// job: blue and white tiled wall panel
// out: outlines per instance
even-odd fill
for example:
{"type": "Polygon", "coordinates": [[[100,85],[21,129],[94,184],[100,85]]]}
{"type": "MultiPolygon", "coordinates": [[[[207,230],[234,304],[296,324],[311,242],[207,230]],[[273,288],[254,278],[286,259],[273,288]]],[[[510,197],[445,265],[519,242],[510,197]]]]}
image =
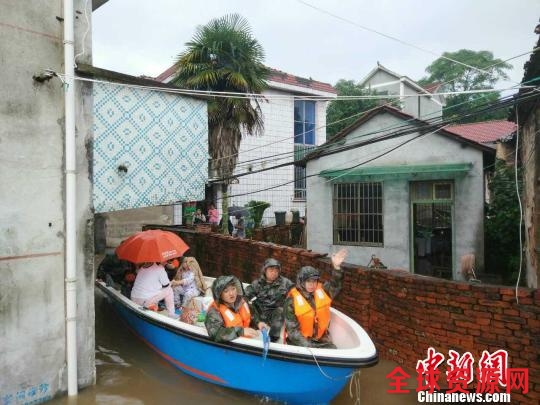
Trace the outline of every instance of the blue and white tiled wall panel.
{"type": "Polygon", "coordinates": [[[205,101],[168,93],[101,83],[94,83],[94,91],[93,198],[95,213],[169,204],[179,201],[194,201],[204,199],[205,184],[208,179],[208,134],[207,105],[205,101]]]}

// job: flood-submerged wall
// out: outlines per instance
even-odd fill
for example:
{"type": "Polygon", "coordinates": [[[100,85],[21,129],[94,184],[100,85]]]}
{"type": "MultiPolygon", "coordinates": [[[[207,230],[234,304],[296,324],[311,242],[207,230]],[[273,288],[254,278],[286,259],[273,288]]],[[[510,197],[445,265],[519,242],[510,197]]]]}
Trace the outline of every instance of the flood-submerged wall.
{"type": "MultiPolygon", "coordinates": [[[[416,275],[400,270],[375,270],[357,266],[344,265],[345,274],[343,289],[336,298],[333,305],[353,318],[366,329],[376,344],[381,358],[395,361],[410,373],[414,373],[417,361],[426,358],[428,348],[433,347],[447,358],[450,348],[462,355],[469,351],[475,359],[475,368],[484,350],[491,353],[502,348],[508,352],[508,368],[527,368],[529,377],[528,393],[523,395],[512,390],[512,403],[529,404],[540,402],[540,290],[522,288],[518,289],[519,304],[516,300],[514,288],[481,284],[472,284],[416,275]]],[[[235,238],[216,234],[205,234],[188,231],[178,231],[180,235],[191,247],[190,254],[196,257],[206,275],[234,274],[243,281],[250,282],[259,275],[262,262],[269,257],[275,257],[281,262],[284,275],[295,280],[297,270],[302,266],[309,265],[319,268],[325,278],[329,276],[332,266],[328,257],[319,253],[268,243],[235,238]]],[[[444,377],[446,362],[439,369],[444,377]]]]}

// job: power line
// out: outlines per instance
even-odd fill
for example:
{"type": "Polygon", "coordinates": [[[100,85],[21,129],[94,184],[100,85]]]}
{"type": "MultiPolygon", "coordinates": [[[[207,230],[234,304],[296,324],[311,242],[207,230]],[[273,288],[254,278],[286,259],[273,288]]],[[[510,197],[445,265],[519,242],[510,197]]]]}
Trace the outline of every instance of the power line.
{"type": "MultiPolygon", "coordinates": [[[[228,198],[232,198],[242,196],[258,193],[278,188],[293,183],[298,180],[293,179],[293,180],[281,183],[277,185],[253,191],[228,196],[228,198]]],[[[413,130],[398,132],[387,134],[387,138],[381,137],[374,139],[370,143],[378,142],[382,140],[390,139],[420,131],[423,129],[416,128],[413,130]]],[[[437,128],[433,131],[428,133],[423,133],[412,139],[405,141],[401,146],[417,138],[436,132],[444,127],[449,125],[451,121],[449,122],[441,122],[437,128]]],[[[363,164],[370,162],[398,148],[393,148],[392,150],[383,152],[382,154],[370,159],[363,164]]],[[[330,152],[319,156],[325,156],[340,152],[346,149],[339,148],[330,152]]],[[[526,100],[532,97],[536,97],[536,95],[531,95],[514,100],[521,102],[526,100]]],[[[348,146],[354,146],[356,148],[367,145],[360,142],[348,146]]],[[[277,167],[282,167],[298,163],[294,161],[286,164],[277,165],[277,167]]],[[[428,124],[423,128],[427,131],[429,127],[433,127],[434,124],[428,124]]],[[[508,104],[507,100],[503,103],[499,103],[503,106],[498,108],[504,108],[508,104]]],[[[319,175],[314,173],[314,175],[304,176],[303,179],[319,175]]],[[[271,170],[274,168],[269,168],[262,170],[256,172],[271,170]]],[[[255,174],[253,172],[242,174],[244,175],[255,174]]],[[[474,115],[473,111],[465,116],[474,115]]],[[[241,177],[241,175],[233,176],[234,177],[241,177]]],[[[483,112],[486,109],[483,109],[479,112],[483,112]]]]}
{"type": "Polygon", "coordinates": [[[414,48],[423,52],[431,54],[439,58],[442,58],[480,72],[489,74],[489,71],[476,67],[448,57],[443,54],[438,53],[403,40],[376,30],[335,14],[329,11],[313,5],[303,0],[296,0],[300,3],[306,6],[328,15],[337,19],[362,29],[376,34],[397,42],[404,45],[414,48]]]}

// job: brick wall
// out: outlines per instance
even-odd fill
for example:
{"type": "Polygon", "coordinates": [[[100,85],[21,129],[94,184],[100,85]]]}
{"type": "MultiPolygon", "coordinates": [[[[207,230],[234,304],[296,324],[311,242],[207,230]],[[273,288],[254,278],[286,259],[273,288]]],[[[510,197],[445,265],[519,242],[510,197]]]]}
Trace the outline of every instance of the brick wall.
{"type": "MultiPolygon", "coordinates": [[[[540,290],[520,288],[518,292],[519,304],[516,303],[515,288],[478,284],[471,284],[413,275],[403,270],[374,270],[363,267],[345,265],[344,288],[333,303],[335,307],[352,317],[367,330],[377,347],[381,358],[392,360],[414,373],[417,361],[425,358],[429,347],[433,347],[447,358],[449,348],[462,354],[469,350],[477,363],[483,350],[493,352],[499,349],[508,350],[510,368],[529,368],[529,393],[525,395],[512,392],[512,403],[533,404],[540,403],[540,290]]],[[[276,257],[282,264],[284,275],[294,280],[296,272],[302,265],[311,265],[323,271],[323,277],[328,277],[332,265],[326,255],[264,242],[246,240],[215,234],[200,234],[189,232],[178,232],[191,247],[191,254],[197,257],[205,274],[215,276],[222,274],[234,274],[244,281],[249,282],[259,275],[260,266],[267,257],[276,257]]],[[[441,376],[446,369],[441,367],[441,376]]]]}

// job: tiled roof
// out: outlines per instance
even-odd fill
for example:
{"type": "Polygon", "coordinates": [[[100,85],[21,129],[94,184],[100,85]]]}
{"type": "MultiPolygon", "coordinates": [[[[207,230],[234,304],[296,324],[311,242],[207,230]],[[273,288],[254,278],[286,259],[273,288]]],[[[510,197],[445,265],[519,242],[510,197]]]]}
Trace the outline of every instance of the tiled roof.
{"type": "Polygon", "coordinates": [[[310,78],[308,79],[292,75],[282,71],[276,69],[270,68],[270,74],[268,80],[276,82],[295,86],[304,87],[314,90],[322,91],[334,94],[337,94],[337,92],[330,84],[322,82],[317,81],[310,78]]]}
{"type": "Polygon", "coordinates": [[[489,121],[474,123],[449,126],[445,128],[448,131],[475,142],[484,144],[487,143],[493,143],[501,139],[509,136],[516,131],[517,127],[515,123],[504,120],[496,120],[492,121],[489,121]]]}
{"type": "MultiPolygon", "coordinates": [[[[420,127],[425,126],[441,135],[455,140],[461,143],[469,145],[479,150],[491,153],[495,150],[492,145],[486,145],[479,142],[474,139],[471,139],[449,130],[448,127],[441,128],[437,130],[426,121],[419,119],[392,106],[388,105],[383,105],[372,109],[363,114],[354,122],[339,132],[333,137],[318,147],[312,152],[307,155],[304,159],[306,161],[316,158],[326,151],[336,146],[340,140],[344,139],[348,135],[377,115],[384,113],[388,113],[405,121],[411,125],[412,130],[415,125],[420,127]]],[[[393,133],[399,135],[399,129],[393,133]]],[[[408,131],[406,128],[402,131],[408,131]]],[[[415,132],[414,130],[408,133],[415,132]]],[[[378,139],[374,138],[376,142],[378,139]]]]}
{"type": "MultiPolygon", "coordinates": [[[[290,74],[270,67],[270,74],[268,78],[269,81],[295,86],[308,88],[314,90],[337,94],[337,92],[330,84],[317,81],[312,79],[308,79],[296,76],[290,74]]],[[[173,65],[167,69],[155,78],[155,80],[162,82],[169,78],[175,71],[175,66],[173,65]]]]}
{"type": "Polygon", "coordinates": [[[175,65],[172,65],[155,78],[155,80],[162,82],[169,78],[170,76],[174,74],[175,70],[175,65]]]}
{"type": "Polygon", "coordinates": [[[438,82],[435,82],[427,84],[420,86],[423,88],[427,91],[431,93],[434,93],[441,85],[442,84],[438,82]]]}

